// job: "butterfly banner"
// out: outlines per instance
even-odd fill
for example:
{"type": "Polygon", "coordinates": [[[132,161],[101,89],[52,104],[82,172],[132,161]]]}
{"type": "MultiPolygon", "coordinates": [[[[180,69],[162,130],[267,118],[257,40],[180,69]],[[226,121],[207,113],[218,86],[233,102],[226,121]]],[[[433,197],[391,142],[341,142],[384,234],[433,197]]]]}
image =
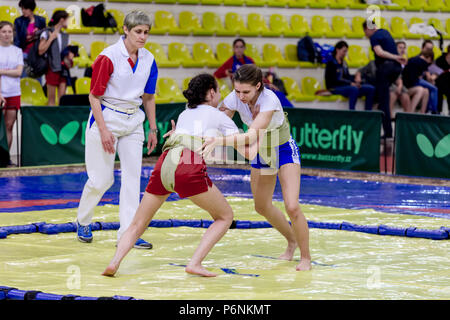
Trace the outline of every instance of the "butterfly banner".
{"type": "Polygon", "coordinates": [[[395,174],[418,176],[444,178],[450,178],[450,117],[446,116],[403,113],[396,113],[395,152],[395,174]]]}

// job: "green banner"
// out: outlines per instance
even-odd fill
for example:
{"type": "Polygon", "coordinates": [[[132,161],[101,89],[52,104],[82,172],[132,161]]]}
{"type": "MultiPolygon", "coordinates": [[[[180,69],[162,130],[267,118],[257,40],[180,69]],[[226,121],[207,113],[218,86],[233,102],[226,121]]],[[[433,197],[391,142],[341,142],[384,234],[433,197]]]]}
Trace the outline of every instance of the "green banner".
{"type": "Polygon", "coordinates": [[[380,152],[380,137],[382,113],[377,111],[320,110],[314,109],[287,109],[292,136],[300,148],[302,165],[306,167],[316,167],[363,171],[379,172],[380,152]]]}
{"type": "Polygon", "coordinates": [[[444,178],[450,178],[450,117],[445,116],[402,113],[397,113],[396,117],[395,140],[395,174],[444,178]]]}
{"type": "MultiPolygon", "coordinates": [[[[300,147],[302,155],[302,164],[306,166],[368,171],[379,171],[379,145],[381,121],[381,113],[377,112],[343,111],[304,109],[287,109],[293,137],[300,147]]],[[[84,136],[90,108],[77,106],[71,107],[26,107],[22,107],[22,166],[79,163],[84,163],[84,136]]],[[[185,108],[185,104],[161,104],[156,107],[158,134],[158,145],[151,155],[159,155],[164,141],[163,135],[171,129],[170,119],[177,120],[178,116],[185,108]]],[[[149,127],[148,120],[145,120],[144,127],[146,140],[144,144],[143,155],[147,153],[147,139],[149,127]]],[[[237,113],[234,120],[239,128],[246,129],[237,113]]],[[[242,160],[235,151],[233,158],[242,160]]]]}

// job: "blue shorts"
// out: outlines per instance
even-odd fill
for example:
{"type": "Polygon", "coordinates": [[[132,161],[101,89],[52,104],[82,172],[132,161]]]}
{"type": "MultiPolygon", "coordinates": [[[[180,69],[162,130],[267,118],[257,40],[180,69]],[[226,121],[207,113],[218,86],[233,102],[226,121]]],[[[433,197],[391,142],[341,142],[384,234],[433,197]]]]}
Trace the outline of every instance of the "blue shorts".
{"type": "MultiPolygon", "coordinates": [[[[299,149],[295,140],[291,137],[289,141],[279,146],[275,147],[275,152],[276,150],[278,156],[277,159],[277,167],[278,169],[285,164],[292,163],[300,164],[300,153],[299,149]]],[[[258,169],[265,168],[269,168],[269,167],[260,156],[258,152],[256,157],[251,161],[251,167],[258,169]]]]}

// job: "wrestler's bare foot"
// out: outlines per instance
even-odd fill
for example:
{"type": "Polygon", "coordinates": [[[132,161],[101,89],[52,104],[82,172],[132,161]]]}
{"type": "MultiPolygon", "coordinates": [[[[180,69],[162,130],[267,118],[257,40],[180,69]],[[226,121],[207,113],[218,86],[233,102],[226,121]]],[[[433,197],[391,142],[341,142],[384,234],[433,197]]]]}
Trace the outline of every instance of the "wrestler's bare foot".
{"type": "Polygon", "coordinates": [[[215,277],[218,275],[207,270],[201,265],[187,265],[185,269],[186,272],[190,274],[203,276],[206,277],[215,277]]]}
{"type": "Polygon", "coordinates": [[[113,277],[117,271],[118,267],[117,267],[113,265],[109,265],[102,274],[104,276],[113,277]]]}
{"type": "Polygon", "coordinates": [[[279,259],[284,260],[292,261],[295,251],[297,247],[297,246],[296,242],[291,243],[288,243],[288,246],[286,250],[283,254],[279,256],[279,259]]]}
{"type": "Polygon", "coordinates": [[[312,269],[311,260],[303,258],[301,258],[300,263],[296,266],[296,270],[299,271],[307,271],[312,269]]]}

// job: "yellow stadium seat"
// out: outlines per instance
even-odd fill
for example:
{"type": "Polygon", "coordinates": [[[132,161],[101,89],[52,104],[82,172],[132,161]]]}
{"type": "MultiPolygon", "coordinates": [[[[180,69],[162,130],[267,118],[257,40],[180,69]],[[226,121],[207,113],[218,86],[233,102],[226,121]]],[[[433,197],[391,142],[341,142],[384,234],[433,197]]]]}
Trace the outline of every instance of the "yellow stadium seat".
{"type": "Polygon", "coordinates": [[[204,5],[220,5],[222,2],[222,0],[201,0],[201,4],[204,5]]]}
{"type": "Polygon", "coordinates": [[[301,91],[296,81],[290,77],[284,76],[280,78],[282,80],[287,93],[286,99],[293,101],[303,101],[302,99],[304,96],[301,91]]]}
{"type": "Polygon", "coordinates": [[[226,6],[243,6],[245,2],[245,0],[223,0],[223,4],[226,6]]]}
{"type": "Polygon", "coordinates": [[[270,7],[284,7],[288,6],[288,5],[291,0],[267,0],[266,4],[270,7]]]}
{"type": "Polygon", "coordinates": [[[365,36],[362,25],[365,20],[365,18],[360,16],[354,16],[351,21],[351,33],[348,34],[348,37],[351,38],[361,38],[365,37],[365,36]]]}
{"type": "Polygon", "coordinates": [[[178,0],[177,3],[180,4],[197,4],[200,2],[197,0],[178,0]]]}
{"type": "Polygon", "coordinates": [[[232,90],[229,86],[227,82],[227,79],[223,78],[224,79],[216,79],[216,80],[218,84],[219,90],[221,94],[222,99],[226,97],[232,90]]]}
{"type": "Polygon", "coordinates": [[[45,95],[41,85],[36,79],[30,78],[25,77],[20,80],[21,90],[21,102],[34,106],[46,106],[48,101],[45,95]]]}
{"type": "Polygon", "coordinates": [[[446,21],[446,28],[445,26],[446,35],[444,35],[444,39],[450,39],[450,19],[449,17],[446,21]]]}
{"type": "Polygon", "coordinates": [[[172,13],[163,10],[159,10],[155,12],[155,29],[157,29],[152,32],[159,32],[163,31],[172,35],[188,35],[191,31],[180,29],[172,13]]]}
{"type": "Polygon", "coordinates": [[[407,57],[410,58],[414,57],[420,54],[421,50],[421,48],[415,45],[408,45],[407,50],[407,57]]]}
{"type": "Polygon", "coordinates": [[[409,2],[409,6],[406,7],[405,10],[410,11],[421,11],[426,5],[426,0],[410,0],[409,2]]]}
{"type": "Polygon", "coordinates": [[[310,35],[312,38],[323,37],[332,37],[332,34],[331,29],[327,20],[324,16],[314,15],[311,19],[311,31],[310,35]]]}
{"type": "Polygon", "coordinates": [[[71,45],[78,46],[78,50],[79,56],[73,58],[74,65],[79,67],[80,68],[84,68],[89,67],[92,65],[93,61],[90,59],[86,49],[82,44],[77,42],[71,41],[71,45]]]}
{"type": "Polygon", "coordinates": [[[274,31],[278,33],[283,35],[285,37],[292,37],[299,38],[297,37],[302,37],[306,34],[300,31],[296,30],[292,30],[289,24],[284,15],[278,14],[272,14],[270,17],[270,28],[274,31]]]}
{"type": "Polygon", "coordinates": [[[208,31],[217,36],[232,36],[236,34],[235,32],[225,29],[225,28],[218,14],[214,12],[204,12],[202,16],[202,21],[203,29],[208,31]]]}
{"type": "Polygon", "coordinates": [[[102,41],[93,41],[92,43],[91,41],[90,52],[90,57],[92,61],[96,61],[95,60],[100,53],[107,47],[109,46],[106,42],[102,41]]]}
{"type": "Polygon", "coordinates": [[[399,17],[392,17],[391,20],[391,29],[392,33],[391,33],[394,38],[405,38],[403,37],[410,39],[419,39],[423,36],[416,34],[410,33],[406,22],[403,18],[399,17]]]}
{"type": "Polygon", "coordinates": [[[251,44],[247,43],[246,46],[245,52],[244,52],[246,56],[251,57],[254,61],[257,66],[262,67],[270,67],[274,65],[270,62],[264,61],[261,56],[257,48],[254,44],[251,44]]]}
{"type": "MultiPolygon", "coordinates": [[[[391,31],[389,23],[385,17],[381,16],[380,19],[380,23],[379,27],[378,24],[376,25],[380,28],[382,28],[390,32],[391,32],[391,31]]],[[[375,22],[377,23],[379,22],[375,22]]]]}
{"type": "Polygon", "coordinates": [[[348,22],[344,17],[340,16],[333,16],[331,22],[331,33],[328,34],[328,37],[338,38],[347,37],[350,33],[351,35],[351,30],[350,26],[348,22]]]}
{"type": "Polygon", "coordinates": [[[8,22],[14,23],[14,20],[20,16],[19,12],[16,7],[4,5],[2,6],[0,6],[0,21],[10,21],[8,22]]]}
{"type": "Polygon", "coordinates": [[[180,66],[180,62],[178,61],[170,61],[167,56],[161,44],[153,42],[148,42],[145,44],[145,48],[151,52],[155,58],[158,67],[175,68],[180,66]]]}
{"type": "Polygon", "coordinates": [[[437,12],[442,10],[445,6],[444,1],[442,0],[428,0],[425,7],[422,9],[426,12],[437,12]]]}
{"type": "Polygon", "coordinates": [[[297,45],[295,44],[286,44],[284,50],[285,48],[285,52],[286,60],[288,61],[292,61],[297,63],[297,65],[303,68],[308,68],[317,67],[317,65],[311,62],[305,61],[300,61],[298,60],[297,49],[297,45]]]}
{"type": "Polygon", "coordinates": [[[300,65],[299,64],[299,63],[295,61],[289,61],[285,59],[281,51],[278,46],[275,45],[270,43],[266,43],[263,47],[263,57],[264,61],[271,63],[273,66],[277,66],[281,68],[294,68],[300,65]]]}
{"type": "Polygon", "coordinates": [[[305,17],[298,14],[293,14],[290,19],[290,21],[291,29],[304,35],[312,33],[311,32],[311,30],[309,26],[308,22],[305,17]]]}
{"type": "Polygon", "coordinates": [[[124,12],[120,11],[122,10],[114,9],[108,9],[107,12],[111,13],[112,17],[113,16],[117,23],[118,32],[121,34],[123,34],[123,24],[125,16],[124,12]]]}
{"type": "Polygon", "coordinates": [[[319,9],[323,9],[327,8],[328,4],[328,0],[310,0],[308,6],[311,8],[319,9]]]}
{"type": "Polygon", "coordinates": [[[428,20],[428,24],[434,26],[434,28],[443,33],[445,32],[445,28],[444,28],[440,19],[436,18],[429,18],[428,20]]]}
{"type": "Polygon", "coordinates": [[[214,32],[203,28],[197,16],[197,15],[190,11],[182,11],[179,15],[179,21],[180,29],[188,31],[194,35],[205,36],[210,36],[214,34],[214,32]]]}
{"type": "Polygon", "coordinates": [[[340,97],[338,95],[324,96],[319,96],[315,95],[316,91],[321,90],[322,88],[318,80],[313,77],[311,77],[307,76],[302,79],[301,84],[302,92],[304,95],[302,99],[302,101],[311,101],[311,99],[315,100],[324,101],[335,101],[339,100],[340,97]]]}
{"type": "Polygon", "coordinates": [[[82,78],[77,78],[75,82],[75,90],[76,94],[89,94],[90,92],[91,78],[87,77],[80,77],[82,78]]]}
{"type": "Polygon", "coordinates": [[[235,35],[239,34],[241,36],[257,36],[259,32],[251,31],[249,30],[245,24],[244,20],[243,19],[238,13],[232,12],[228,12],[225,16],[225,26],[227,30],[232,31],[235,35]]]}
{"type": "Polygon", "coordinates": [[[373,49],[370,47],[368,50],[369,62],[375,60],[375,55],[373,49]]]}
{"type": "Polygon", "coordinates": [[[169,60],[174,61],[180,62],[182,66],[187,68],[192,67],[204,67],[204,64],[202,62],[194,61],[191,54],[188,49],[184,43],[174,42],[173,42],[168,45],[168,56],[169,60]]]}
{"type": "Polygon", "coordinates": [[[158,103],[166,103],[171,102],[178,103],[187,101],[183,95],[181,90],[173,78],[166,77],[162,77],[157,79],[156,89],[156,93],[155,102],[158,103]]]}
{"type": "Polygon", "coordinates": [[[444,5],[442,9],[440,10],[443,12],[450,12],[450,0],[444,0],[444,5]]]}
{"type": "Polygon", "coordinates": [[[288,2],[288,6],[291,8],[304,8],[308,7],[309,0],[291,0],[288,2]]]}
{"type": "Polygon", "coordinates": [[[334,9],[345,9],[350,7],[353,1],[351,0],[330,0],[329,4],[329,8],[334,9]]]}
{"type": "Polygon", "coordinates": [[[183,79],[183,88],[182,86],[183,91],[187,89],[190,81],[193,78],[191,77],[187,77],[183,79]]]}
{"type": "Polygon", "coordinates": [[[257,13],[250,13],[247,18],[247,22],[249,30],[255,32],[259,35],[263,36],[276,37],[282,35],[279,32],[270,30],[266,23],[264,18],[261,14],[257,13]]]}
{"type": "Polygon", "coordinates": [[[213,68],[217,68],[222,65],[221,64],[216,58],[213,51],[209,45],[205,43],[199,42],[197,42],[193,44],[192,51],[193,60],[200,62],[205,66],[207,66],[213,68]]]}
{"type": "Polygon", "coordinates": [[[81,15],[81,10],[80,6],[76,5],[69,5],[67,8],[61,7],[54,8],[52,15],[56,10],[64,10],[69,13],[68,27],[66,30],[67,33],[72,34],[88,34],[92,31],[92,27],[87,27],[82,24],[81,15]]]}
{"type": "Polygon", "coordinates": [[[232,44],[222,42],[220,43],[218,43],[216,47],[216,52],[217,60],[222,64],[232,56],[233,56],[233,49],[231,45],[232,44]]]}
{"type": "Polygon", "coordinates": [[[358,68],[366,65],[369,61],[368,57],[365,51],[361,46],[357,45],[350,45],[348,49],[347,57],[345,59],[347,63],[350,68],[358,68]]]}
{"type": "Polygon", "coordinates": [[[267,0],[245,0],[246,7],[247,6],[264,6],[266,4],[267,0]]]}
{"type": "Polygon", "coordinates": [[[366,9],[367,5],[366,3],[361,3],[360,0],[352,0],[352,1],[349,6],[350,9],[356,9],[360,10],[362,9],[366,9]]]}
{"type": "Polygon", "coordinates": [[[387,5],[388,10],[401,11],[405,9],[405,11],[408,6],[409,8],[409,0],[392,0],[392,5],[388,6],[387,5]]]}
{"type": "MultiPolygon", "coordinates": [[[[162,4],[174,4],[178,1],[176,0],[154,0],[155,3],[162,4]]],[[[129,2],[134,2],[134,0],[133,0],[129,2]]],[[[141,1],[144,2],[144,0],[141,1]]]]}
{"type": "Polygon", "coordinates": [[[47,25],[49,21],[49,17],[47,13],[43,8],[37,7],[36,7],[33,14],[38,15],[45,18],[46,22],[47,25]]]}

